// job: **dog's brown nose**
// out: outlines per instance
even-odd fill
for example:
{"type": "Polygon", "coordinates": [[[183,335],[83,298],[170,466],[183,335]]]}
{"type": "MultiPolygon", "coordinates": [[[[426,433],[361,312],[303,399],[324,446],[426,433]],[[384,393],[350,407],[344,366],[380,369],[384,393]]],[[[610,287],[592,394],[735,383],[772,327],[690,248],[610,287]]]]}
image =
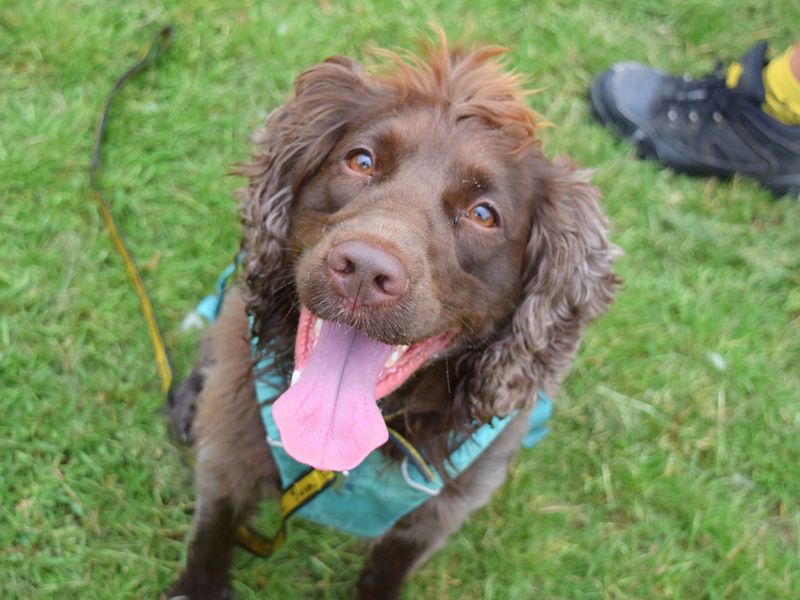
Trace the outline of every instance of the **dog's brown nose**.
{"type": "Polygon", "coordinates": [[[327,259],[328,273],[335,291],[344,298],[353,302],[354,308],[360,306],[378,306],[398,299],[408,289],[408,276],[402,263],[394,254],[358,240],[351,240],[336,245],[329,253],[327,259]]]}

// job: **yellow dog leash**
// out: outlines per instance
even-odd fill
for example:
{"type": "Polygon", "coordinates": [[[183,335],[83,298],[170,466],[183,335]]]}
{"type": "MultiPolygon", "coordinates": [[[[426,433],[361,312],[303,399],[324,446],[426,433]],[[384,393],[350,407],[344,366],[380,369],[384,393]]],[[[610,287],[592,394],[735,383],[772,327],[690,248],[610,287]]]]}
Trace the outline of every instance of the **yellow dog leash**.
{"type": "Polygon", "coordinates": [[[168,394],[171,389],[173,381],[173,370],[163,337],[151,301],[140,272],[135,263],[131,253],[117,225],[109,204],[100,191],[97,181],[97,176],[101,163],[101,148],[106,135],[110,110],[113,101],[126,82],[149,66],[162,54],[167,50],[172,40],[173,30],[172,26],[167,26],[161,29],[151,44],[144,49],[139,60],[117,79],[105,100],[101,114],[89,169],[89,189],[108,230],[113,244],[122,259],[129,279],[139,299],[154,353],[163,393],[168,394]]]}
{"type": "MultiPolygon", "coordinates": [[[[112,103],[124,85],[133,77],[154,63],[170,46],[173,35],[173,26],[164,26],[151,43],[146,46],[140,55],[140,59],[120,76],[105,99],[99,122],[88,173],[88,187],[108,231],[115,249],[122,259],[128,277],[139,300],[154,354],[162,391],[165,397],[170,393],[174,380],[172,363],[149,295],[140,272],[111,211],[110,205],[100,190],[98,175],[101,164],[101,148],[106,136],[112,103]]],[[[281,522],[275,539],[267,538],[248,525],[241,525],[237,531],[237,542],[248,551],[259,556],[268,557],[281,545],[285,538],[285,520],[294,512],[329,485],[326,478],[315,475],[302,486],[303,494],[293,486],[282,495],[281,502],[281,522]]],[[[193,465],[193,457],[187,452],[187,461],[193,465]]]]}

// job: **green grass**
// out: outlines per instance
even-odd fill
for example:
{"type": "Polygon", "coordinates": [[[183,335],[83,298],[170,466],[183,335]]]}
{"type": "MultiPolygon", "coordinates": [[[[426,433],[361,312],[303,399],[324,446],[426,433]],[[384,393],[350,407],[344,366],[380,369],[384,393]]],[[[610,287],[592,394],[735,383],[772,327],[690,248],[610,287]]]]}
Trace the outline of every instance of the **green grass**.
{"type": "MultiPolygon", "coordinates": [[[[800,204],[775,201],[751,182],[688,179],[633,159],[629,149],[591,121],[584,94],[593,74],[614,61],[631,58],[676,71],[704,72],[718,56],[734,58],[761,36],[784,48],[798,33],[800,6],[795,0],[598,1],[593,3],[500,1],[259,3],[210,2],[131,2],[12,0],[0,6],[0,598],[153,598],[172,581],[183,560],[193,498],[191,477],[166,435],[156,374],[139,307],[84,185],[94,129],[104,93],[162,23],[177,23],[176,39],[167,58],[127,87],[114,111],[102,180],[142,268],[181,373],[190,364],[194,339],[180,331],[180,319],[209,288],[237,246],[237,217],[232,192],[241,182],[224,175],[232,164],[247,157],[249,132],[285,97],[297,72],[335,52],[363,56],[370,45],[412,47],[433,19],[455,37],[509,45],[511,63],[543,91],[529,101],[556,126],[542,132],[549,154],[564,152],[595,170],[616,241],[626,250],[617,267],[626,283],[609,315],[590,329],[582,352],[559,398],[550,436],[534,451],[524,451],[502,492],[409,581],[406,598],[727,598],[800,598],[800,204]]],[[[238,552],[233,577],[238,598],[348,598],[359,569],[364,544],[339,533],[296,522],[286,547],[268,562],[238,552]]]]}

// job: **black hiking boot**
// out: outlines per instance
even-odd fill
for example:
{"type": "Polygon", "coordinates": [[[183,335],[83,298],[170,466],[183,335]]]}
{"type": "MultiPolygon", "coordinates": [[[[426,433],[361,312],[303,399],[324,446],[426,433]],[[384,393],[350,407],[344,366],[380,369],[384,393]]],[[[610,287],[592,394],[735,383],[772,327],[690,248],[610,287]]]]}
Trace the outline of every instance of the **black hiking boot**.
{"type": "Polygon", "coordinates": [[[596,77],[591,86],[590,99],[596,117],[619,136],[633,142],[640,157],[654,159],[679,172],[726,177],[736,173],[754,178],[778,197],[785,195],[800,199],[800,126],[786,125],[763,111],[764,93],[762,70],[766,64],[767,43],[763,40],[754,46],[741,58],[742,73],[735,88],[726,87],[725,75],[720,66],[711,74],[699,80],[673,76],[636,63],[618,63],[596,77]]]}

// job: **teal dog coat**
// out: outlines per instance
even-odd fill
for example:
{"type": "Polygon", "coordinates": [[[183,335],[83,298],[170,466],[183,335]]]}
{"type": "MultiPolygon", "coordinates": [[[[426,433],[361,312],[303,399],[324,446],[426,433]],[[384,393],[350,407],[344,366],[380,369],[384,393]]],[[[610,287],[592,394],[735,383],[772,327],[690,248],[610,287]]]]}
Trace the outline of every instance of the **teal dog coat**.
{"type": "MultiPolygon", "coordinates": [[[[306,503],[295,513],[311,521],[343,530],[362,537],[377,537],[387,530],[402,517],[441,492],[445,484],[442,476],[430,464],[426,475],[408,456],[398,463],[376,449],[357,467],[339,475],[339,480],[306,503]]],[[[256,367],[255,391],[266,433],[266,441],[277,465],[284,490],[311,468],[293,459],[284,451],[278,429],[272,417],[272,403],[286,388],[286,381],[272,368],[272,357],[262,358],[256,367]]],[[[496,417],[480,427],[457,446],[445,462],[446,475],[453,479],[467,469],[502,432],[513,418],[513,414],[504,417],[496,417]]],[[[535,406],[529,417],[529,430],[523,442],[528,449],[537,444],[548,432],[546,424],[552,413],[552,402],[541,390],[535,406]]],[[[236,268],[232,264],[222,275],[216,286],[216,293],[205,298],[195,311],[212,323],[219,313],[226,282],[236,268]]]]}

